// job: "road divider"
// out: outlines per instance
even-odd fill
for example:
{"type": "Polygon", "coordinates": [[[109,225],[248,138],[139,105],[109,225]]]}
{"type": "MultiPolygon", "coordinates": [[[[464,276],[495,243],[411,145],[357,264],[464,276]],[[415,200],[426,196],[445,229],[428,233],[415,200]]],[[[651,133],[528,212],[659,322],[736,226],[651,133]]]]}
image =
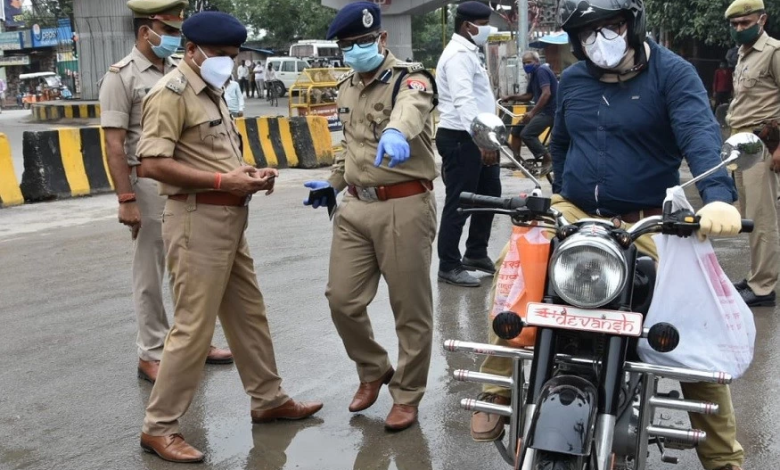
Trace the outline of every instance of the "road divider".
{"type": "MultiPolygon", "coordinates": [[[[20,188],[24,201],[33,202],[106,193],[113,190],[113,183],[109,174],[103,133],[100,127],[63,128],[41,131],[25,131],[23,137],[24,172],[20,188]]],[[[327,118],[308,116],[295,118],[277,117],[239,118],[236,123],[243,140],[243,155],[246,162],[256,167],[295,168],[314,168],[332,164],[334,159],[327,118]]],[[[2,145],[0,140],[0,164],[3,160],[2,145]]],[[[6,172],[0,165],[1,177],[6,172]]],[[[2,199],[5,206],[5,191],[2,199]]],[[[16,186],[12,181],[8,186],[16,186]]],[[[6,188],[4,182],[0,189],[6,188]]]]}
{"type": "Polygon", "coordinates": [[[37,121],[50,121],[62,119],[81,119],[96,118],[100,117],[100,105],[96,103],[83,104],[75,103],[59,102],[57,103],[50,103],[32,104],[32,110],[33,118],[37,121]]]}
{"type": "Polygon", "coordinates": [[[5,207],[22,204],[24,202],[15,173],[9,142],[5,134],[0,134],[0,207],[5,207]]]}

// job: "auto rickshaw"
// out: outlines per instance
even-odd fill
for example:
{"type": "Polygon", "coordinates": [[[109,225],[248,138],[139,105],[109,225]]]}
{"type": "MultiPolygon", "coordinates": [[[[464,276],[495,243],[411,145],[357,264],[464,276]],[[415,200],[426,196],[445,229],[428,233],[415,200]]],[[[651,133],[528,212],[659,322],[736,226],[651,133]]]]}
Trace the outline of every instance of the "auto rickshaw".
{"type": "Polygon", "coordinates": [[[25,109],[29,109],[33,103],[56,100],[60,98],[60,91],[62,86],[61,81],[59,76],[53,72],[35,72],[37,73],[20,74],[19,78],[21,82],[19,91],[23,90],[22,97],[22,104],[25,109]]]}

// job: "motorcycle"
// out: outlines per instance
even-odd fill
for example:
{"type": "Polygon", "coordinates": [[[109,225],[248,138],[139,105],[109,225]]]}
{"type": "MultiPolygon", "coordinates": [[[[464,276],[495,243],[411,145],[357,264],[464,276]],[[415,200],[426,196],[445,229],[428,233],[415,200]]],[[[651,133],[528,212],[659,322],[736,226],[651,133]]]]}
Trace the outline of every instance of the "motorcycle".
{"type": "MultiPolygon", "coordinates": [[[[681,399],[678,393],[659,393],[658,379],[726,384],[733,380],[729,374],[655,365],[640,361],[635,348],[642,337],[658,352],[671,352],[679,345],[679,333],[672,324],[661,323],[647,329],[642,324],[653,297],[656,269],[655,261],[639,254],[634,243],[642,234],[657,233],[684,237],[691,236],[699,227],[697,215],[687,210],[672,211],[671,201],[664,204],[662,215],[644,218],[625,231],[609,220],[585,219],[570,224],[542,193],[540,182],[516,162],[536,186],[528,196],[502,198],[463,193],[460,197],[462,213],[488,212],[510,216],[515,226],[534,225],[554,230],[542,303],[529,303],[524,318],[512,311],[499,313],[492,322],[493,331],[506,341],[518,337],[527,326],[537,328],[533,350],[453,340],[444,341],[445,351],[505,357],[513,361],[512,377],[461,370],[453,372],[455,380],[499,386],[512,392],[509,406],[464,398],[461,408],[508,417],[510,431],[494,442],[503,459],[516,470],[646,470],[649,446],[658,446],[662,462],[676,464],[678,460],[666,451],[693,449],[707,438],[704,431],[669,427],[658,424],[656,413],[661,409],[716,415],[718,404],[681,399]],[[532,364],[526,381],[527,361],[532,364]]],[[[763,159],[764,145],[753,133],[732,135],[723,146],[722,163],[681,186],[688,187],[726,166],[731,170],[749,168],[763,159]]],[[[503,145],[507,131],[500,117],[487,113],[477,116],[471,130],[477,145],[488,150],[499,150],[515,161],[503,145]]],[[[752,231],[752,221],[743,220],[742,232],[752,231]]]]}

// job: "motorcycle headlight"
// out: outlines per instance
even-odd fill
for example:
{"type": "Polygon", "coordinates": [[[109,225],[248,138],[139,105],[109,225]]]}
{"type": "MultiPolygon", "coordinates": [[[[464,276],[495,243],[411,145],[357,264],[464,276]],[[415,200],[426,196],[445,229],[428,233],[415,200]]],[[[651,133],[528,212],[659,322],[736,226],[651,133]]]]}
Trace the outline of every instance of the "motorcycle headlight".
{"type": "Polygon", "coordinates": [[[579,308],[597,308],[610,303],[620,294],[626,282],[628,268],[624,253],[614,241],[599,233],[582,231],[563,241],[553,256],[550,266],[550,276],[555,292],[566,302],[579,308]]]}

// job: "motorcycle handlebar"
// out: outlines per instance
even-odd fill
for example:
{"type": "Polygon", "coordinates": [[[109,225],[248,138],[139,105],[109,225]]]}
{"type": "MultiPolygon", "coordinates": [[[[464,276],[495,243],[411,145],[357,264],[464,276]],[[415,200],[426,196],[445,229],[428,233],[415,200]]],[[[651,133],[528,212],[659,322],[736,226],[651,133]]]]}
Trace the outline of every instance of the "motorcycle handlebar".
{"type": "Polygon", "coordinates": [[[459,198],[461,205],[465,205],[475,207],[497,209],[506,209],[511,210],[521,208],[526,205],[526,199],[521,197],[505,198],[480,195],[467,192],[462,192],[459,198]]]}

